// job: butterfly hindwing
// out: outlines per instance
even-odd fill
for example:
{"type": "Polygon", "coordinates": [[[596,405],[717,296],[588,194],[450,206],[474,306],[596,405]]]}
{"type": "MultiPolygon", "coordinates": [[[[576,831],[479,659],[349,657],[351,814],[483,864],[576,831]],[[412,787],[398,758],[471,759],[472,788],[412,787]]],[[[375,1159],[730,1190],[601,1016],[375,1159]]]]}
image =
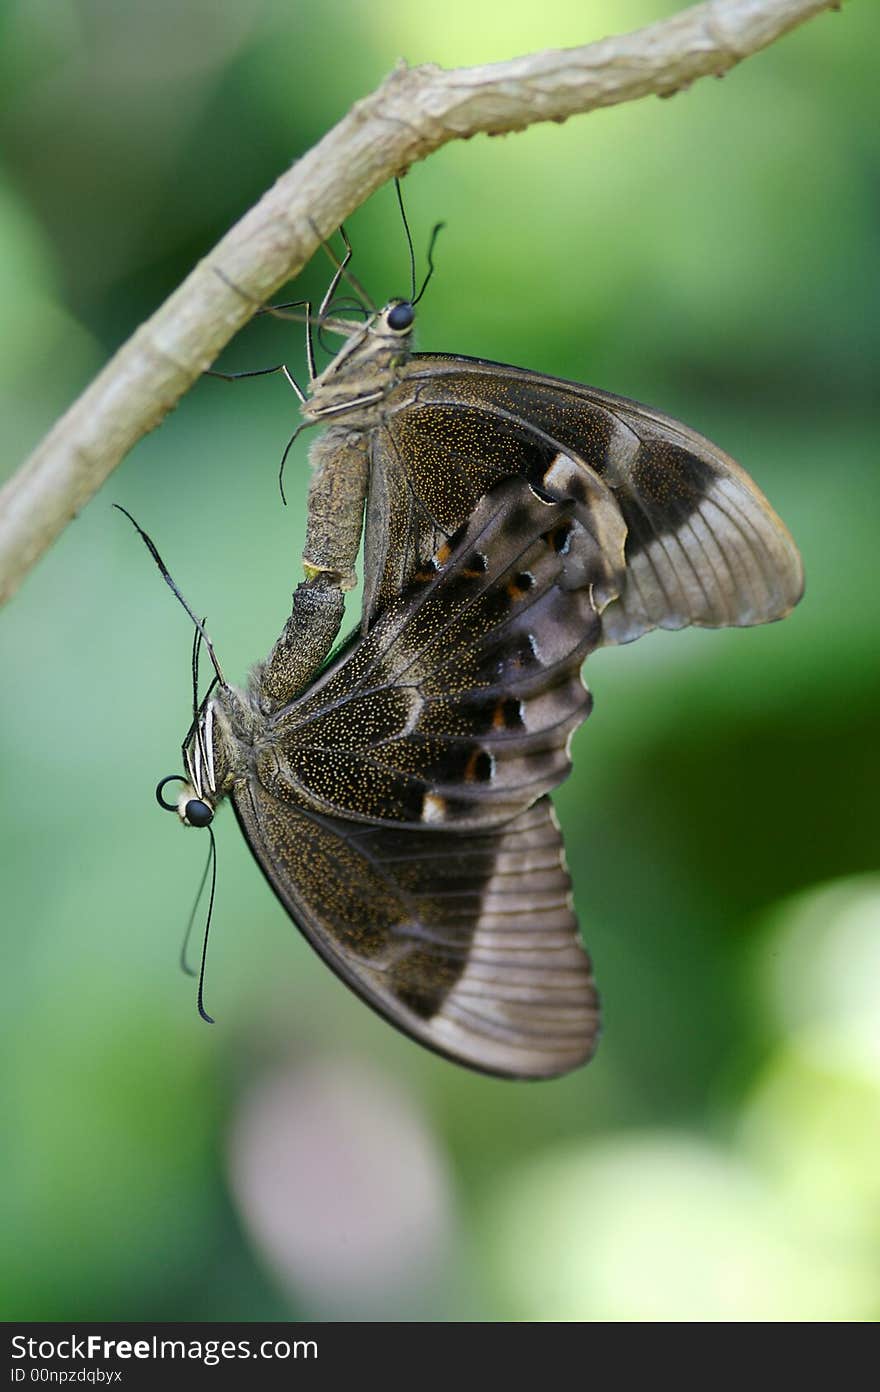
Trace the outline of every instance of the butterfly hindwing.
{"type": "Polygon", "coordinates": [[[628,642],[653,627],[748,625],[782,617],[799,601],[803,583],[800,557],[786,528],[752,480],[731,458],[690,428],[636,402],[594,389],[503,365],[458,356],[415,355],[407,361],[372,438],[365,575],[365,623],[392,598],[441,534],[455,529],[487,488],[507,475],[521,474],[552,497],[572,499],[581,529],[566,561],[562,584],[591,583],[605,642],[628,642]]]}
{"type": "Polygon", "coordinates": [[[523,479],[509,479],[481,500],[466,524],[416,571],[408,588],[389,603],[366,637],[355,639],[304,695],[275,714],[256,758],[257,776],[276,798],[301,804],[322,815],[413,826],[485,827],[510,819],[560,782],[570,770],[569,737],[590,711],[590,698],[580,678],[580,665],[599,640],[599,623],[586,589],[569,593],[559,587],[567,549],[577,529],[570,507],[542,499],[523,479]]]}
{"type": "Polygon", "coordinates": [[[309,812],[278,799],[255,778],[233,790],[233,806],[250,847],[280,899],[320,955],[355,992],[399,1029],[437,1052],[467,1066],[503,1076],[541,1079],[565,1072],[590,1058],[598,1036],[599,1010],[589,959],[581,944],[572,910],[561,836],[546,797],[501,827],[467,834],[446,830],[404,830],[392,825],[368,826],[309,812]]]}

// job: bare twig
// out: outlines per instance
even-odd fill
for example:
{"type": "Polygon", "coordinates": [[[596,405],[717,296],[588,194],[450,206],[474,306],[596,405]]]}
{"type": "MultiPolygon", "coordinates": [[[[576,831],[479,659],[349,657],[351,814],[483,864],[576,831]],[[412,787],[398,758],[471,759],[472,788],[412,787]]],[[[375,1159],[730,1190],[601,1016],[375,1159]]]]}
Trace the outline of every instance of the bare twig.
{"type": "Polygon", "coordinates": [[[636,32],[573,49],[548,51],[490,65],[445,71],[431,64],[410,70],[402,63],[374,93],[359,102],[325,137],[291,168],[197,266],[167,302],[123,346],[0,492],[0,603],[11,596],[39,557],[94,493],[137,440],[154,428],[263,301],[307,263],[318,242],[384,183],[447,142],[483,132],[498,134],[653,94],[668,96],[703,76],[721,74],[820,11],[838,7],[837,0],[711,0],[636,32]]]}

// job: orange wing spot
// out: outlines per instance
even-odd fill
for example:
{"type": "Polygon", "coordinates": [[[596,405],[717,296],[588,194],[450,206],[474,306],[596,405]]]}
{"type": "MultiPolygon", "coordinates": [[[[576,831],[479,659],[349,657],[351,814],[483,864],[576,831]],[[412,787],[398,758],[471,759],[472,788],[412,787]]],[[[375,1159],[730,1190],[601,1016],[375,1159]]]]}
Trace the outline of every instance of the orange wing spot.
{"type": "Polygon", "coordinates": [[[435,561],[438,566],[444,565],[449,559],[451,554],[451,550],[448,543],[444,542],[439,548],[435,556],[435,561]]]}

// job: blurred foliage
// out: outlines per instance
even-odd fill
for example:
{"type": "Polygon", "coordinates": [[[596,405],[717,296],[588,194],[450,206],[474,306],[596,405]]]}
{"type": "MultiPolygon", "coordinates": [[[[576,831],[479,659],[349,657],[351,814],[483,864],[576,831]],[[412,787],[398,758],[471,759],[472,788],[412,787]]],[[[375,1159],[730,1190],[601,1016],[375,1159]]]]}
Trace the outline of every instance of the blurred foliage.
{"type": "MultiPolygon", "coordinates": [[[[558,797],[582,924],[604,994],[605,1034],[596,1062],[570,1079],[527,1087],[470,1076],[398,1037],[342,989],[294,932],[227,817],[220,824],[220,886],[207,985],[216,1028],[204,1028],[174,963],[205,849],[152,802],[157,778],[175,770],[187,721],[189,626],[110,501],[123,502],[152,534],[234,674],[265,654],[282,626],[299,569],[307,442],[288,465],[289,509],[279,506],[274,473],[297,411],[281,378],[199,383],[164,426],[137,449],[47,557],[2,618],[3,893],[7,965],[3,980],[2,1312],[5,1319],[521,1318],[724,1320],[873,1318],[880,1314],[878,1005],[877,769],[876,364],[878,357],[876,7],[854,3],[819,19],[716,82],[507,138],[451,145],[411,172],[405,192],[420,251],[436,218],[447,220],[420,320],[420,345],[515,362],[652,401],[718,440],[753,473],[791,528],[806,558],[807,598],[786,623],[748,632],[660,634],[589,660],[597,711],[575,741],[576,773],[558,797]],[[289,1128],[305,1069],[327,1068],[325,1127],[310,1084],[305,1154],[265,1121],[275,1096],[289,1128]],[[446,1235],[402,1272],[376,1255],[419,1217],[419,1194],[446,1235]],[[339,1081],[357,1058],[376,1081],[372,1130],[339,1081]],[[392,1274],[359,1297],[346,1268],[347,1249],[392,1274]],[[322,1233],[340,1271],[309,1283],[322,1233]],[[278,1070],[294,1079],[254,1110],[278,1070]],[[267,1156],[279,1222],[265,1216],[267,1156]]],[[[302,0],[185,1],[7,0],[0,12],[0,260],[3,471],[9,473],[98,367],[272,180],[399,59],[458,65],[589,40],[675,12],[666,0],[569,0],[473,6],[302,0]]],[[[357,272],[380,302],[408,285],[405,246],[390,188],[351,219],[357,272]]],[[[304,359],[296,326],[261,320],[223,355],[230,370],[304,359]]],[[[320,257],[299,282],[311,293],[327,280],[320,257]]]]}

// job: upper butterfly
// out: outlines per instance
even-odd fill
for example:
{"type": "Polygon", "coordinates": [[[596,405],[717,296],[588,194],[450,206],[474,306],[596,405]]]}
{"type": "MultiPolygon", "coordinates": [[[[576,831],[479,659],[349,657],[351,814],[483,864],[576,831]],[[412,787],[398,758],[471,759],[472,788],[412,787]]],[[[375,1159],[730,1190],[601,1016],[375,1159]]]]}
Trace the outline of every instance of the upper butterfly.
{"type": "Polygon", "coordinates": [[[559,582],[575,527],[571,504],[552,503],[517,478],[500,484],[479,502],[470,518],[384,609],[365,637],[356,636],[303,691],[298,608],[266,661],[254,669],[245,692],[228,686],[215,659],[218,680],[198,710],[183,752],[187,775],[175,806],[162,800],[188,825],[207,826],[221,800],[229,795],[245,837],[280,900],[327,963],[375,1009],[419,1042],[465,1065],[504,1076],[539,1078],[566,1072],[592,1055],[598,1031],[598,1005],[589,963],[578,936],[561,836],[546,794],[570,772],[569,737],[591,709],[579,668],[601,635],[587,589],[562,594],[559,582]]]}
{"type": "Polygon", "coordinates": [[[734,460],[691,428],[649,407],[607,392],[515,367],[453,354],[412,353],[413,302],[396,298],[362,323],[326,317],[327,294],[319,316],[327,328],[346,337],[342,349],[319,374],[310,351],[311,382],[301,408],[306,423],[328,426],[310,451],[313,470],[304,561],[307,575],[322,574],[345,590],[352,585],[365,508],[363,631],[437,547],[467,518],[480,497],[498,480],[519,474],[553,499],[573,501],[578,530],[565,559],[562,584],[574,589],[588,581],[601,622],[601,643],[627,643],[654,627],[753,625],[784,617],[801,598],[804,580],[799,554],[786,527],[755,484],[734,460]]]}

